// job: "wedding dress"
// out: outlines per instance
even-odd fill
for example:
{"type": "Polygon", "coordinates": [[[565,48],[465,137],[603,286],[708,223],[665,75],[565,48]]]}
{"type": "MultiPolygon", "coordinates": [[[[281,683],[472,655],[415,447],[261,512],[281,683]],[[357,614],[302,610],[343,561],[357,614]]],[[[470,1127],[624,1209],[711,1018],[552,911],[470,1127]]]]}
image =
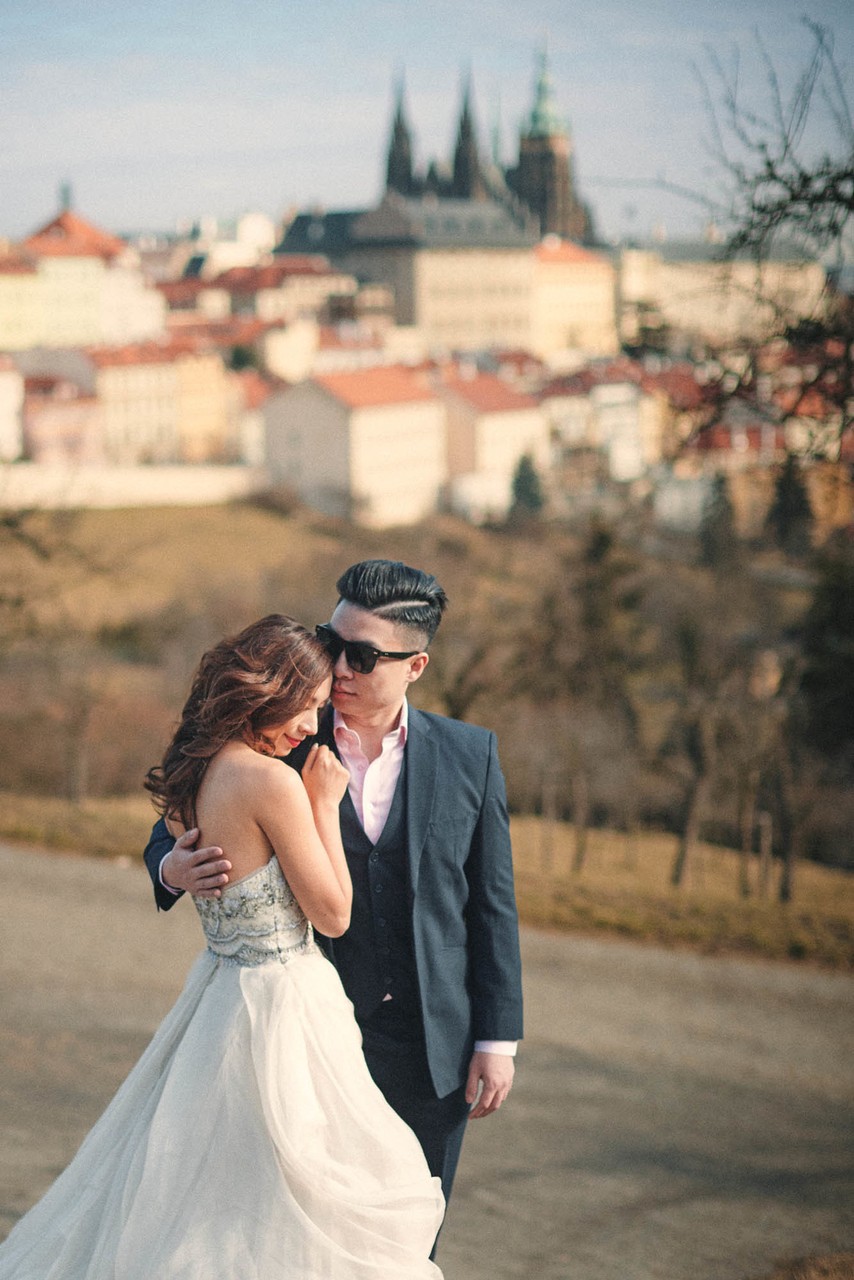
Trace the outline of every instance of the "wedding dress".
{"type": "Polygon", "coordinates": [[[0,1246],[0,1280],[441,1280],[440,1270],[427,1259],[445,1209],[438,1178],[431,1178],[419,1142],[376,1089],[363,1059],[359,1029],[336,972],[319,947],[275,860],[225,888],[220,899],[195,900],[209,946],[195,963],[179,998],[137,1064],[64,1173],[0,1246]]]}

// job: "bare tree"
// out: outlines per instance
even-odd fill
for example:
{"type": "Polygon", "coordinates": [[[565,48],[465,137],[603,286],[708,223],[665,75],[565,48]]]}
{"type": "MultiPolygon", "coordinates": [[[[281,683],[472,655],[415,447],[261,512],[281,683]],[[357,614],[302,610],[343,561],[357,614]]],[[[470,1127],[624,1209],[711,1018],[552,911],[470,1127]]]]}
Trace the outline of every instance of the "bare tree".
{"type": "Polygon", "coordinates": [[[755,44],[764,73],[763,89],[756,101],[753,76],[744,75],[738,50],[726,64],[715,51],[709,51],[710,74],[700,74],[710,128],[710,149],[723,180],[723,193],[709,208],[726,233],[722,261],[751,256],[759,269],[775,251],[787,245],[826,265],[829,283],[819,311],[807,316],[780,305],[775,330],[799,353],[800,383],[790,384],[785,402],[778,405],[784,416],[806,421],[815,413],[814,434],[828,452],[825,427],[833,421],[837,444],[850,429],[854,387],[854,314],[845,277],[854,247],[851,218],[854,213],[854,126],[846,85],[834,52],[833,32],[806,16],[802,23],[812,39],[806,62],[787,91],[758,33],[755,44]]]}
{"type": "Polygon", "coordinates": [[[747,250],[761,260],[781,235],[818,256],[829,249],[840,255],[844,250],[844,233],[854,208],[854,125],[844,81],[835,58],[833,36],[828,28],[805,16],[802,21],[813,40],[808,60],[787,95],[774,64],[757,32],[756,43],[765,74],[764,102],[756,104],[749,99],[738,50],[727,66],[714,51],[709,51],[713,84],[701,76],[711,130],[713,154],[728,179],[728,206],[719,204],[729,229],[728,252],[747,250]]]}

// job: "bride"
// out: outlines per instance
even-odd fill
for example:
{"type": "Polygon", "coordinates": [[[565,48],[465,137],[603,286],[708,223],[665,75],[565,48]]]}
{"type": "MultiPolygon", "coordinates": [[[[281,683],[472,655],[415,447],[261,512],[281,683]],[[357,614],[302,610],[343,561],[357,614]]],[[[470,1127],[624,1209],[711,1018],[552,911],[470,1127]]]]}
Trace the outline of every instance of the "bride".
{"type": "Polygon", "coordinates": [[[313,929],[338,937],[348,926],[352,891],[339,831],[338,807],[349,775],[328,747],[313,746],[301,776],[279,760],[317,731],[317,716],[330,694],[330,660],[314,637],[288,617],[272,614],[210,650],[201,660],[181,720],[161,766],[150,770],[145,783],[174,833],[199,826],[203,842],[219,844],[233,869],[220,897],[195,900],[207,943],[173,1009],[68,1168],[0,1246],[0,1280],[442,1280],[429,1256],[445,1208],[438,1178],[431,1178],[419,1142],[374,1086],[362,1055],[360,1034],[336,972],[314,941],[313,929]]]}

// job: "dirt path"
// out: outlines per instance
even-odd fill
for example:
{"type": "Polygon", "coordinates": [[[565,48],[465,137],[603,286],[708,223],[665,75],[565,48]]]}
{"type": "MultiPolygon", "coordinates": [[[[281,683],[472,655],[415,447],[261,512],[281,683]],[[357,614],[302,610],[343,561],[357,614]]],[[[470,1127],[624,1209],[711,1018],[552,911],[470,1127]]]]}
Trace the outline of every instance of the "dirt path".
{"type": "MultiPolygon", "coordinates": [[[[705,958],[603,940],[524,933],[528,1033],[514,1093],[500,1116],[472,1124],[439,1257],[449,1280],[740,1280],[769,1273],[776,1259],[854,1247],[854,979],[792,967],[705,958]]],[[[0,937],[0,1236],[67,1162],[172,1001],[202,940],[189,904],[158,917],[142,869],[31,851],[0,846],[5,901],[0,937]]]]}

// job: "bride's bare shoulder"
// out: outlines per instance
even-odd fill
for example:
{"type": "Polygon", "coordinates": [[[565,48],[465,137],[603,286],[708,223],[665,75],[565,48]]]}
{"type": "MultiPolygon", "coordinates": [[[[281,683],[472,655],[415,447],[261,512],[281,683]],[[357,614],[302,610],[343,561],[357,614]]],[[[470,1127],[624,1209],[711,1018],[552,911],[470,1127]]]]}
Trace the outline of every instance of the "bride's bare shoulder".
{"type": "Polygon", "coordinates": [[[209,765],[205,781],[208,785],[215,784],[219,787],[237,786],[244,790],[258,788],[265,790],[271,787],[287,790],[300,785],[299,775],[278,759],[265,756],[254,750],[242,741],[229,742],[218,752],[209,765]]]}

